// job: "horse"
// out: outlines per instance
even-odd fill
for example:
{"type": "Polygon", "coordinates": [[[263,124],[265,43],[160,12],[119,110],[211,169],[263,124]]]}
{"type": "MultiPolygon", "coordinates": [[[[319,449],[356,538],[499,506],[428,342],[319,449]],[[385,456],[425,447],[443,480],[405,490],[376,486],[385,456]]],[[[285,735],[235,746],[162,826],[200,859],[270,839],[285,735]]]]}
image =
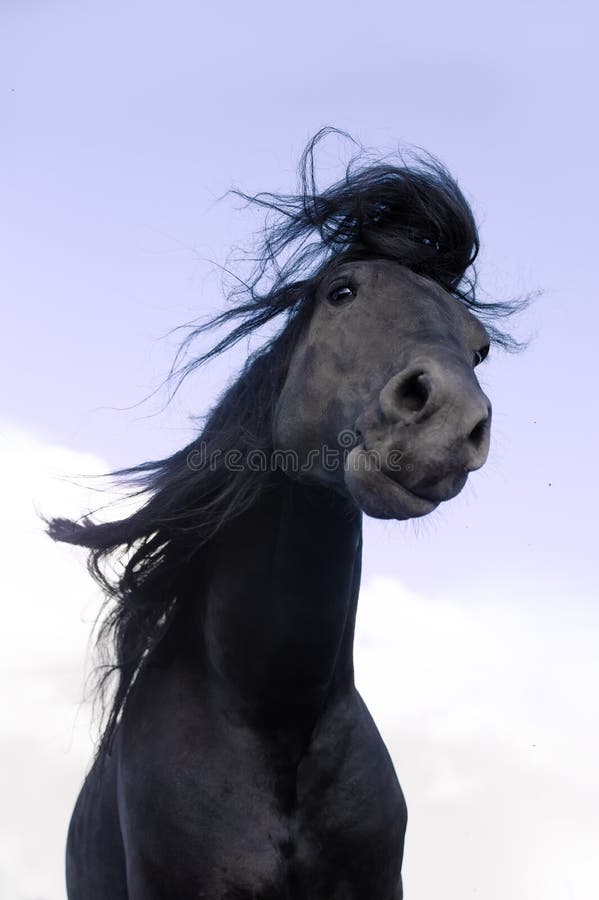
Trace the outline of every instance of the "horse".
{"type": "Polygon", "coordinates": [[[454,178],[433,156],[374,157],[356,154],[342,179],[321,190],[315,179],[315,151],[323,132],[312,138],[300,160],[298,193],[240,195],[267,211],[265,229],[253,273],[231,290],[231,305],[211,321],[192,327],[188,342],[214,326],[234,325],[206,353],[181,364],[180,378],[272,321],[280,325],[248,358],[239,375],[214,406],[193,442],[172,456],[116,473],[138,497],[137,509],[126,518],[110,522],[53,518],[47,528],[54,539],[89,548],[89,568],[107,594],[98,643],[111,660],[102,670],[102,687],[114,675],[97,754],[75,805],[68,834],[66,869],[69,900],[400,900],[407,807],[392,761],[354,681],[353,641],[360,582],[362,514],[401,521],[425,516],[460,492],[470,473],[484,465],[490,445],[491,407],[475,372],[494,342],[508,346],[511,338],[498,327],[497,318],[512,311],[508,305],[477,298],[474,264],[480,245],[473,212],[454,178]]]}

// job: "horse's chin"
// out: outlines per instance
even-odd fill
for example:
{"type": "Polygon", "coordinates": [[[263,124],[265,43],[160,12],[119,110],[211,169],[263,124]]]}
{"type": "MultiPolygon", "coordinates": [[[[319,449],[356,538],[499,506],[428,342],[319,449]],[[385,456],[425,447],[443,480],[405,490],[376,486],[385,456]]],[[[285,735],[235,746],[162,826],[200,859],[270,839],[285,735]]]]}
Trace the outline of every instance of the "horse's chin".
{"type": "Polygon", "coordinates": [[[425,516],[435,510],[441,500],[427,498],[415,493],[400,483],[397,479],[376,466],[371,456],[362,444],[351,450],[346,460],[344,477],[346,488],[363,512],[372,517],[386,519],[404,520],[425,516]]]}

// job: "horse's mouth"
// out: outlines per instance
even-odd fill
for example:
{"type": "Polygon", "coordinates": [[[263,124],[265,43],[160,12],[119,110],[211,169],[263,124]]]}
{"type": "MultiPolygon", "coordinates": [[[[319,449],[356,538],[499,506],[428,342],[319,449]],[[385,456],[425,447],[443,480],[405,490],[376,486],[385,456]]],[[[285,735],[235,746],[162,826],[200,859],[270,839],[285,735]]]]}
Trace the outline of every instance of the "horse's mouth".
{"type": "Polygon", "coordinates": [[[439,504],[454,497],[463,487],[467,478],[466,472],[444,477],[435,481],[417,481],[408,487],[404,481],[408,480],[400,466],[396,468],[385,468],[380,465],[377,457],[369,452],[363,442],[352,449],[347,458],[345,468],[345,484],[350,493],[363,512],[373,517],[400,520],[425,516],[436,509],[439,504]]]}

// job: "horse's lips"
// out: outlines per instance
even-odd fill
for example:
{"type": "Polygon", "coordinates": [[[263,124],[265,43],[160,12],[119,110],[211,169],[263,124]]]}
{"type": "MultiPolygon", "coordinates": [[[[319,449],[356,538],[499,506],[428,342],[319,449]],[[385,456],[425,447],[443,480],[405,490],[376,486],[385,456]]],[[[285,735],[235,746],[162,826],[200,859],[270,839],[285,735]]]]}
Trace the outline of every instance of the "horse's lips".
{"type": "Polygon", "coordinates": [[[400,520],[421,517],[430,513],[437,507],[440,501],[429,500],[414,493],[381,469],[372,464],[372,459],[364,445],[360,444],[352,449],[347,458],[345,468],[345,482],[349,491],[362,510],[367,514],[374,517],[400,520]]]}

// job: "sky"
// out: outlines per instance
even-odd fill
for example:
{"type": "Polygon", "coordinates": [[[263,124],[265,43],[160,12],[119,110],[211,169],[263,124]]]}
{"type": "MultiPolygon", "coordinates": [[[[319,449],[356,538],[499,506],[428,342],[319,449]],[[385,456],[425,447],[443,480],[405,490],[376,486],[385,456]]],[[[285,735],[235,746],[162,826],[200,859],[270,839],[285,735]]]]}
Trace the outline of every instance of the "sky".
{"type": "MultiPolygon", "coordinates": [[[[64,900],[62,858],[67,820],[93,749],[89,704],[82,703],[89,635],[100,601],[78,552],[52,545],[41,533],[37,512],[74,514],[97,503],[98,494],[68,480],[168,454],[188,441],[197,427],[190,418],[205,412],[242,363],[248,348],[242,345],[190,380],[169,406],[162,384],[181,335],[171,329],[223,307],[219,270],[235,246],[246,245],[261,221],[224,194],[234,185],[247,190],[294,190],[296,161],[308,138],[324,125],[337,125],[370,147],[420,146],[444,160],[471,201],[481,228],[480,284],[490,298],[540,294],[514,329],[529,347],[516,357],[493,350],[479,377],[495,408],[491,458],[458,498],[418,524],[366,522],[365,561],[356,650],[357,680],[392,753],[410,812],[404,871],[409,900],[537,900],[591,900],[599,891],[598,638],[596,539],[597,477],[596,278],[597,139],[595,38],[598,15],[589,3],[533,2],[426,4],[269,3],[115,2],[8,0],[0,7],[0,291],[3,325],[0,466],[2,481],[0,782],[0,896],[16,900],[64,900]]],[[[339,175],[348,145],[331,143],[322,155],[322,181],[339,175]]]]}

